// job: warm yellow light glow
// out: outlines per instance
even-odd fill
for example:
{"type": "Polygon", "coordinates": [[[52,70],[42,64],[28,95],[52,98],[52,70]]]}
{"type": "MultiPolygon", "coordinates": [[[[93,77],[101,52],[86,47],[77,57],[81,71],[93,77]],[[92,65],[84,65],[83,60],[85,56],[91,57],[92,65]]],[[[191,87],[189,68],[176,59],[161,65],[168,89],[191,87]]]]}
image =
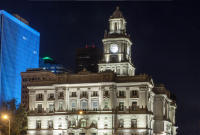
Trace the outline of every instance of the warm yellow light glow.
{"type": "Polygon", "coordinates": [[[7,116],[9,115],[5,114],[1,116],[3,117],[2,118],[6,120],[10,118],[7,116]]]}
{"type": "Polygon", "coordinates": [[[83,111],[79,111],[79,114],[83,114],[83,111]]]}

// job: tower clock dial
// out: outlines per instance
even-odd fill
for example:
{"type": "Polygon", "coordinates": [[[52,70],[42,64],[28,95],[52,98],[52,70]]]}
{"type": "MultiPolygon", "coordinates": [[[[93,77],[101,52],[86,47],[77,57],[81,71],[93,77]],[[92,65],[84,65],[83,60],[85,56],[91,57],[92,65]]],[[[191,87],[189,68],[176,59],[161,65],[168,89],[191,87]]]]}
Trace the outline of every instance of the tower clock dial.
{"type": "Polygon", "coordinates": [[[116,44],[111,44],[110,46],[110,50],[113,54],[114,53],[118,52],[118,45],[116,44]]]}

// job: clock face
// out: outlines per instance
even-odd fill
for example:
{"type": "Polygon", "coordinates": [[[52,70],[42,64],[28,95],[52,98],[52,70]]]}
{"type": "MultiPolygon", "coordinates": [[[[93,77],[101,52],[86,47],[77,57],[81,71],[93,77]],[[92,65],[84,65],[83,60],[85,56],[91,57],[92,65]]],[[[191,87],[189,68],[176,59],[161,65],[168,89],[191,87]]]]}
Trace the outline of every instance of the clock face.
{"type": "Polygon", "coordinates": [[[111,44],[110,49],[111,52],[114,53],[118,52],[118,45],[116,44],[111,44]]]}

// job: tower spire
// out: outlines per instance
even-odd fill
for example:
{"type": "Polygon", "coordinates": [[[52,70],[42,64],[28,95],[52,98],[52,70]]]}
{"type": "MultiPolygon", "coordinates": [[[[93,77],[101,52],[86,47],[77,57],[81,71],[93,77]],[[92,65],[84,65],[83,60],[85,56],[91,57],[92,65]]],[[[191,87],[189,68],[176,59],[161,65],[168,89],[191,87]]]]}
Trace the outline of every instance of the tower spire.
{"type": "Polygon", "coordinates": [[[115,10],[111,16],[110,15],[110,19],[119,18],[124,18],[122,13],[119,8],[119,6],[117,6],[115,10]]]}

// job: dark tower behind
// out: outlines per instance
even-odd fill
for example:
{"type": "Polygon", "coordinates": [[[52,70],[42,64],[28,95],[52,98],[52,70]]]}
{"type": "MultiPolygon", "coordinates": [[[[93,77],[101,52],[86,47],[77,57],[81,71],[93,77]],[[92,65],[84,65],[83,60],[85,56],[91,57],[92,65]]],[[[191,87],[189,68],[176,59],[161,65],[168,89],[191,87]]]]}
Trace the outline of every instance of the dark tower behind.
{"type": "Polygon", "coordinates": [[[98,72],[98,64],[101,59],[101,55],[102,53],[100,49],[95,47],[94,45],[92,46],[87,46],[87,44],[85,48],[78,48],[76,51],[76,72],[79,72],[83,70],[84,69],[88,70],[86,71],[94,72],[98,72]]]}

